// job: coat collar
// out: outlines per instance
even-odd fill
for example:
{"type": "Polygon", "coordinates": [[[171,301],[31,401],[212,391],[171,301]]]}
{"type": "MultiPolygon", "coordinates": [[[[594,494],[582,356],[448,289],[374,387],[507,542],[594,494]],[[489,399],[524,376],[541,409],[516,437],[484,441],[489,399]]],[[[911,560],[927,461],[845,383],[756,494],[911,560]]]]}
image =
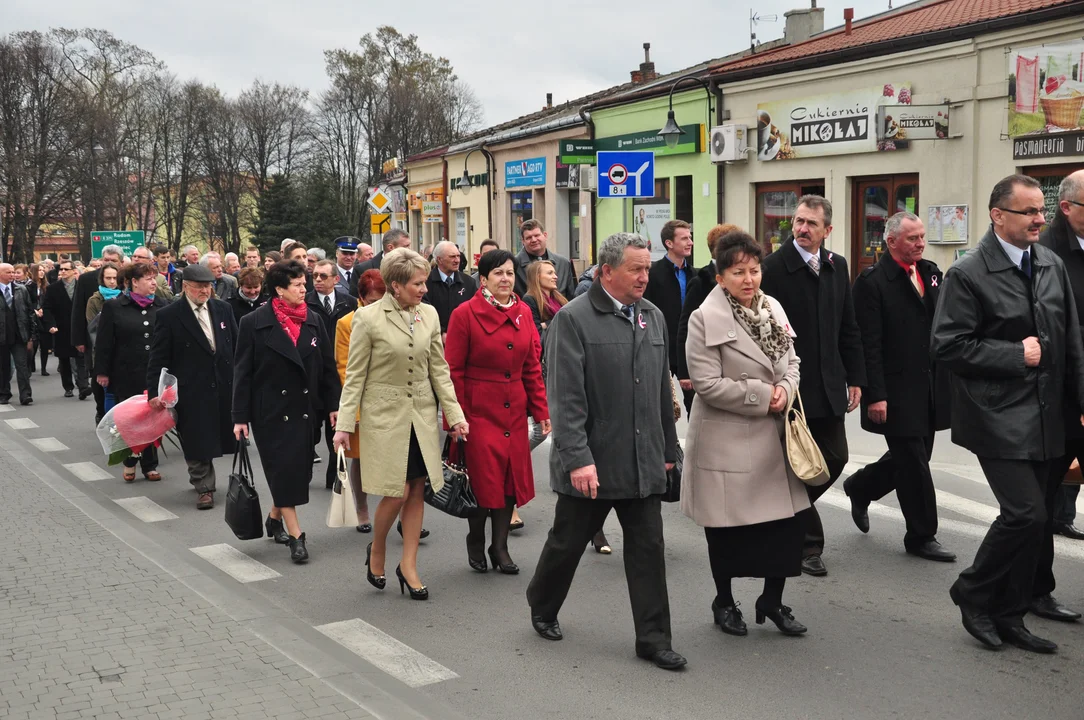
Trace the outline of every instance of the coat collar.
{"type": "Polygon", "coordinates": [[[743,328],[740,327],[722,287],[716,285],[708,295],[701,307],[703,315],[705,331],[705,342],[708,347],[730,344],[735,349],[774,373],[774,368],[770,360],[743,328]]]}
{"type": "Polygon", "coordinates": [[[484,331],[488,334],[492,334],[506,324],[510,325],[515,330],[522,330],[528,322],[533,323],[528,306],[521,298],[507,313],[500,310],[487,301],[481,292],[477,292],[467,303],[484,331]]]}
{"type": "MultiPolygon", "coordinates": [[[[789,273],[794,273],[809,268],[799,252],[792,237],[779,250],[783,257],[785,265],[789,273]]],[[[820,265],[822,274],[824,271],[834,272],[834,253],[827,251],[823,244],[818,253],[821,263],[820,265]]]]}
{"type": "MultiPolygon", "coordinates": [[[[428,283],[444,284],[439,269],[434,265],[428,278],[428,283]]],[[[456,270],[449,275],[452,279],[452,285],[464,285],[464,277],[461,271],[456,270]]]]}
{"type": "MultiPolygon", "coordinates": [[[[209,354],[215,354],[204,333],[186,296],[182,295],[179,301],[183,306],[180,311],[181,317],[181,323],[200,346],[209,354]]],[[[219,329],[218,325],[221,321],[216,315],[216,300],[212,297],[207,303],[209,316],[212,326],[212,331],[216,333],[216,343],[218,343],[219,329]]]]}
{"type": "MultiPolygon", "coordinates": [[[[628,323],[628,320],[615,310],[614,302],[603,286],[601,279],[596,279],[587,292],[587,296],[595,311],[601,314],[610,316],[622,323],[628,323]]],[[[635,306],[638,314],[634,321],[633,327],[634,331],[634,350],[637,354],[647,333],[647,323],[656,321],[648,308],[653,307],[647,300],[641,299],[635,306]],[[645,316],[649,316],[646,321],[645,316]]]]}
{"type": "Polygon", "coordinates": [[[268,329],[266,345],[269,349],[273,350],[300,367],[304,367],[303,358],[317,349],[319,334],[319,319],[311,309],[306,315],[296,347],[290,339],[276,317],[272,304],[269,300],[267,303],[255,309],[252,313],[255,317],[255,325],[257,329],[268,329]]]}
{"type": "MultiPolygon", "coordinates": [[[[979,243],[978,249],[987,266],[989,272],[999,272],[1017,269],[1001,247],[992,225],[979,243]]],[[[1032,268],[1051,265],[1052,261],[1048,254],[1053,251],[1039,243],[1035,243],[1030,248],[1032,268]]]]}
{"type": "Polygon", "coordinates": [[[404,311],[395,300],[390,290],[380,299],[379,304],[390,323],[409,336],[412,336],[409,325],[402,315],[404,311]]]}

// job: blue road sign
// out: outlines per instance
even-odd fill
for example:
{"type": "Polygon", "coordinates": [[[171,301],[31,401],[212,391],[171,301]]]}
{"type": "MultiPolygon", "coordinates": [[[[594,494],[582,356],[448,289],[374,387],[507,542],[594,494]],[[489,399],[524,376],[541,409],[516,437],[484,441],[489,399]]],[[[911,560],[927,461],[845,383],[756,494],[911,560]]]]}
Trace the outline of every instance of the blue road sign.
{"type": "Polygon", "coordinates": [[[597,155],[597,172],[599,173],[598,194],[600,198],[653,197],[655,193],[654,182],[654,153],[650,151],[599,151],[597,155]]]}

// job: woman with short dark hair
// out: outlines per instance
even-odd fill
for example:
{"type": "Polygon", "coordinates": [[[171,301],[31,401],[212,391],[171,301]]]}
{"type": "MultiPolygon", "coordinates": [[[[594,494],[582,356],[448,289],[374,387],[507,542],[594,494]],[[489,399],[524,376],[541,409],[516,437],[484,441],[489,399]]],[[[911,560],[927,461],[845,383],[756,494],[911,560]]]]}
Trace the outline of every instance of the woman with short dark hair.
{"type": "Polygon", "coordinates": [[[328,412],[333,425],[336,419],[340,388],[332,346],[320,319],[309,311],[305,302],[306,274],[302,264],[292,261],[275,263],[267,273],[266,287],[275,297],[243,318],[240,324],[235,359],[233,410],[234,433],[238,440],[249,435],[250,424],[270,491],[273,504],[266,522],[267,535],[278,543],[289,545],[293,562],[301,564],[309,558],[305,533],[301,531],[296,508],[308,503],[312,468],[312,423],[319,414],[328,412]]]}
{"type": "Polygon", "coordinates": [[[238,285],[237,292],[229,297],[227,301],[234,313],[235,319],[239,324],[242,318],[268,302],[270,296],[263,289],[265,271],[261,269],[246,267],[239,272],[237,279],[238,285]]]}

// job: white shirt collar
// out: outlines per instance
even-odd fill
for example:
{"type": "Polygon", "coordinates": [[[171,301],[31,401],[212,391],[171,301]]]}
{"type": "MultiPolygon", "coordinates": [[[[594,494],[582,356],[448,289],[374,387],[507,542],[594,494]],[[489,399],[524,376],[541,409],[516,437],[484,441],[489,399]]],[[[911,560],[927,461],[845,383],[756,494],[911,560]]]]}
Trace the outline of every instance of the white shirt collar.
{"type": "MultiPolygon", "coordinates": [[[[802,258],[804,263],[808,264],[809,260],[815,255],[806,250],[796,242],[793,242],[794,246],[802,258]]],[[[819,257],[819,248],[817,254],[819,257]]]]}
{"type": "Polygon", "coordinates": [[[337,265],[336,266],[341,277],[348,277],[352,271],[352,269],[347,269],[337,265]]]}
{"type": "Polygon", "coordinates": [[[439,266],[437,269],[443,283],[447,283],[449,278],[451,275],[449,274],[445,274],[441,269],[440,271],[439,266]]]}
{"type": "Polygon", "coordinates": [[[1008,243],[994,233],[1001,247],[1009,259],[1016,267],[1020,267],[1023,255],[1026,251],[1008,243]]]}
{"type": "Polygon", "coordinates": [[[320,297],[330,299],[333,306],[335,303],[335,293],[334,289],[329,293],[325,294],[318,291],[316,292],[320,297]]]}
{"type": "Polygon", "coordinates": [[[1079,236],[1075,236],[1082,250],[1084,250],[1084,237],[1079,236]]]}
{"type": "MultiPolygon", "coordinates": [[[[613,303],[615,308],[615,312],[623,318],[625,318],[624,313],[621,311],[625,304],[620,302],[610,294],[600,282],[600,286],[613,303]]],[[[634,308],[634,316],[635,314],[635,304],[633,304],[634,308]]],[[[630,317],[629,319],[631,322],[632,320],[630,317]]]]}

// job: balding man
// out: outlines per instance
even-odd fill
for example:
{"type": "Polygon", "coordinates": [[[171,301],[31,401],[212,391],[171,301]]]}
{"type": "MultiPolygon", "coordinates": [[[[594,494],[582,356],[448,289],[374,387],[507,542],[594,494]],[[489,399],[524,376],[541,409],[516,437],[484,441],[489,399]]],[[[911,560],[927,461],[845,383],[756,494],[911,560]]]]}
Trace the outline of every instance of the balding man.
{"type": "Polygon", "coordinates": [[[359,243],[357,250],[357,257],[355,261],[355,266],[358,264],[367,262],[373,258],[374,254],[374,250],[372,246],[366,243],[359,243]]]}
{"type": "Polygon", "coordinates": [[[31,301],[26,288],[14,282],[15,272],[13,264],[0,263],[0,404],[9,405],[11,398],[11,370],[14,363],[21,405],[29,405],[33,402],[27,358],[32,347],[33,333],[31,301]]]}
{"type": "Polygon", "coordinates": [[[437,311],[441,326],[442,338],[446,335],[449,321],[452,313],[459,305],[469,300],[477,292],[478,288],[473,279],[459,271],[461,254],[454,242],[442,241],[436,245],[434,252],[435,264],[427,280],[427,292],[422,301],[433,306],[437,311]]]}
{"type": "Polygon", "coordinates": [[[395,249],[402,247],[410,247],[411,243],[411,239],[408,233],[404,230],[398,228],[394,228],[384,233],[382,240],[382,251],[374,256],[368,261],[355,266],[359,268],[356,274],[358,277],[366,271],[370,269],[375,269],[379,271],[381,262],[385,254],[395,249]]]}

